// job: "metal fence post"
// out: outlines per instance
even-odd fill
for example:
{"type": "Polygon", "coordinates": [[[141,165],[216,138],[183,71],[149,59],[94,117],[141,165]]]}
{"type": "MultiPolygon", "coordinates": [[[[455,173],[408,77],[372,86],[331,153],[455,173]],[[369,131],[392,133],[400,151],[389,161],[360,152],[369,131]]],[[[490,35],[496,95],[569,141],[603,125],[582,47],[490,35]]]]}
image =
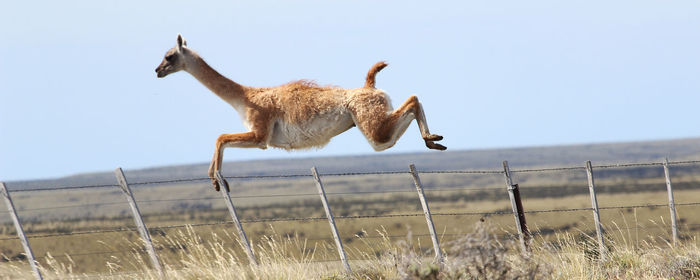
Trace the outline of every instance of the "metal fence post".
{"type": "Polygon", "coordinates": [[[147,251],[151,259],[153,265],[160,275],[161,279],[165,279],[165,274],[157,254],[156,253],[149,233],[143,221],[139,210],[125,176],[121,168],[117,168],[114,172],[121,189],[127,200],[131,208],[135,223],[143,241],[144,241],[147,251]]]}
{"type": "Polygon", "coordinates": [[[415,168],[414,163],[409,165],[410,172],[413,178],[414,182],[424,213],[432,241],[435,253],[435,257],[441,264],[444,260],[443,255],[440,248],[436,232],[429,207],[426,199],[424,193],[422,185],[418,173],[415,168]]]}
{"type": "Polygon", "coordinates": [[[663,165],[665,176],[666,185],[668,194],[669,206],[672,224],[672,238],[674,247],[677,244],[678,236],[677,215],[674,198],[672,185],[669,168],[669,163],[668,158],[665,158],[663,165]]]}
{"type": "Polygon", "coordinates": [[[591,161],[586,161],[586,167],[589,189],[590,195],[593,211],[595,225],[599,246],[599,250],[600,260],[604,260],[606,256],[606,248],[604,244],[604,236],[603,238],[604,231],[600,219],[597,197],[595,191],[595,187],[592,166],[591,161]]]}
{"type": "Polygon", "coordinates": [[[349,276],[352,272],[350,267],[340,238],[334,220],[331,209],[330,209],[324,189],[319,175],[315,166],[311,168],[311,170],[313,176],[320,196],[328,219],[331,229],[338,251],[341,260],[345,268],[345,269],[349,276]]]}
{"type": "Polygon", "coordinates": [[[13,203],[8,190],[3,182],[0,182],[0,191],[5,200],[6,205],[8,209],[14,224],[18,235],[25,252],[25,254],[30,264],[32,270],[34,274],[37,279],[42,280],[43,277],[39,269],[33,253],[20,221],[13,203]]]}
{"type": "Polygon", "coordinates": [[[224,188],[219,190],[224,198],[226,204],[228,209],[237,229],[239,237],[243,244],[251,264],[258,265],[258,263],[250,245],[248,238],[244,231],[241,223],[239,219],[235,208],[232,202],[229,192],[229,187],[228,183],[218,170],[217,170],[215,174],[216,177],[219,182],[224,188]]]}
{"type": "Polygon", "coordinates": [[[512,179],[511,173],[509,168],[508,161],[503,161],[504,174],[507,190],[512,207],[515,220],[516,227],[518,232],[522,251],[524,252],[529,252],[529,248],[528,244],[529,238],[529,232],[527,228],[524,212],[520,195],[519,188],[518,184],[513,184],[512,179]]]}

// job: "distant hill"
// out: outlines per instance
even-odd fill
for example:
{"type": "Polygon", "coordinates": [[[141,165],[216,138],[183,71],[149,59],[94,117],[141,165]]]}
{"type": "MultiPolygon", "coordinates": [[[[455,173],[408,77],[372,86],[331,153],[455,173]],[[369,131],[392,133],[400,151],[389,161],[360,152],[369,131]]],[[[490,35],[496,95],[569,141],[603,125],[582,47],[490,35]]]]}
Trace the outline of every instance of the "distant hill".
{"type": "MultiPolygon", "coordinates": [[[[399,154],[389,153],[378,153],[369,155],[302,158],[224,162],[224,175],[259,175],[308,174],[311,166],[316,166],[321,173],[329,173],[407,170],[407,166],[413,162],[421,170],[500,170],[502,160],[508,160],[512,168],[522,168],[564,166],[581,166],[585,160],[592,160],[594,164],[659,161],[668,156],[672,161],[687,160],[700,160],[700,138],[686,139],[636,142],[513,148],[501,149],[468,150],[439,152],[431,151],[399,154]]],[[[203,178],[207,176],[208,163],[159,167],[135,170],[125,170],[128,180],[132,182],[189,178],[203,178]]],[[[116,179],[111,171],[97,173],[81,174],[56,179],[6,182],[10,189],[43,188],[62,186],[94,185],[99,184],[116,184],[116,179]]]]}

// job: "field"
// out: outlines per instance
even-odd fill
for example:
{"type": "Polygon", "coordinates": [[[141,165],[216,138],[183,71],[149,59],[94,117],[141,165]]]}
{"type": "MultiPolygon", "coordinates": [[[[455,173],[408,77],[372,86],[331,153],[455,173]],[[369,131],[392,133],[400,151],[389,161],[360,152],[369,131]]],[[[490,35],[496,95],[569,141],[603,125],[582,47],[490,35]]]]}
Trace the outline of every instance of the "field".
{"type": "MultiPolygon", "coordinates": [[[[117,186],[74,190],[17,192],[12,195],[34,251],[42,266],[59,274],[104,276],[112,274],[128,277],[126,273],[143,272],[149,267],[147,257],[140,242],[127,204],[117,186]]],[[[247,234],[261,260],[266,253],[270,264],[291,263],[298,269],[318,272],[319,277],[341,275],[342,269],[314,183],[310,177],[284,177],[280,178],[231,179],[232,195],[247,234]]],[[[341,174],[322,176],[340,234],[353,267],[375,267],[386,260],[385,255],[399,249],[399,244],[408,243],[417,263],[429,254],[432,245],[412,180],[407,173],[356,175],[341,174]]],[[[156,184],[135,184],[132,188],[159,255],[171,273],[187,273],[193,264],[225,253],[231,256],[228,264],[246,271],[247,260],[235,235],[235,231],[220,195],[212,190],[206,180],[156,184]],[[194,248],[200,248],[202,260],[191,260],[194,248]],[[205,250],[200,246],[215,246],[205,250]]],[[[602,220],[609,246],[623,252],[639,252],[645,248],[669,254],[679,251],[669,249],[671,230],[665,182],[660,166],[601,169],[595,172],[602,220]]],[[[441,244],[447,250],[466,236],[480,232],[486,223],[495,243],[505,244],[513,240],[514,222],[502,174],[464,174],[424,172],[421,176],[441,244]]],[[[595,236],[591,210],[553,212],[557,210],[591,208],[585,172],[577,170],[543,172],[514,172],[514,181],[520,183],[528,225],[535,236],[533,246],[541,257],[555,257],[555,252],[542,249],[551,247],[577,251],[584,257],[591,250],[587,244],[595,236]]],[[[700,170],[693,165],[673,167],[673,178],[679,221],[684,254],[697,254],[696,246],[700,217],[692,214],[698,209],[691,203],[700,202],[700,170]]],[[[29,271],[9,220],[5,220],[1,230],[0,250],[3,256],[0,271],[12,268],[29,271]]],[[[376,274],[391,278],[403,273],[395,267],[376,274]]],[[[517,249],[511,248],[502,252],[508,258],[518,257],[517,249]]],[[[375,273],[359,269],[368,275],[375,273]]]]}
{"type": "MultiPolygon", "coordinates": [[[[611,258],[600,265],[596,258],[595,233],[585,170],[579,169],[555,169],[559,167],[582,166],[583,160],[593,160],[594,165],[622,162],[659,162],[665,155],[676,161],[700,159],[700,138],[669,141],[407,154],[255,161],[225,163],[224,174],[230,177],[231,193],[247,234],[262,266],[249,268],[221,195],[213,191],[205,177],[207,164],[125,171],[146,224],[169,276],[188,279],[255,278],[343,278],[342,269],[314,182],[310,176],[272,176],[289,174],[308,175],[310,166],[318,166],[338,228],[356,278],[365,279],[405,278],[412,273],[436,271],[429,266],[432,246],[425,220],[411,177],[406,171],[409,163],[415,163],[419,170],[442,247],[449,262],[436,270],[445,280],[449,273],[465,272],[459,261],[481,255],[464,255],[454,248],[487,246],[493,254],[486,256],[506,272],[507,278],[526,278],[533,273],[541,278],[681,278],[697,277],[698,264],[689,260],[698,260],[697,237],[700,227],[700,217],[694,215],[700,203],[700,164],[679,164],[671,167],[678,217],[681,245],[672,248],[670,218],[663,168],[641,165],[594,169],[601,217],[611,258]],[[513,245],[515,225],[502,174],[480,174],[440,171],[480,170],[501,171],[501,159],[509,159],[514,181],[520,185],[528,225],[533,235],[532,256],[524,263],[517,247],[513,245]],[[390,170],[389,174],[356,174],[390,170]],[[527,170],[554,167],[546,171],[527,170]]],[[[130,210],[110,171],[39,181],[7,182],[33,250],[46,274],[65,278],[156,278],[135,227],[130,210]],[[69,186],[92,186],[78,189],[61,189],[69,186]]],[[[32,277],[8,213],[0,210],[0,276],[11,279],[32,277]]]]}
{"type": "MultiPolygon", "coordinates": [[[[419,249],[409,236],[396,242],[386,237],[376,239],[358,238],[365,248],[380,250],[380,254],[372,255],[360,250],[349,251],[349,257],[360,257],[361,261],[349,261],[353,271],[348,275],[335,263],[318,262],[313,260],[316,255],[315,249],[297,237],[282,238],[277,234],[256,245],[256,254],[259,262],[257,266],[246,265],[245,256],[226,245],[236,238],[230,235],[217,236],[206,242],[189,227],[179,231],[171,236],[164,244],[179,249],[180,253],[164,260],[177,266],[166,265],[165,273],[169,279],[524,279],[695,279],[700,277],[700,252],[696,242],[685,242],[679,246],[639,244],[624,241],[608,244],[606,259],[600,259],[591,239],[568,234],[556,234],[556,239],[552,241],[536,240],[531,253],[521,254],[514,242],[500,239],[488,222],[480,222],[475,225],[474,231],[443,245],[449,257],[440,265],[435,264],[429,253],[419,249]]],[[[43,272],[48,279],[160,279],[159,273],[148,267],[144,258],[135,251],[129,256],[113,257],[109,263],[110,271],[98,274],[85,274],[73,272],[71,265],[64,265],[51,256],[47,257],[43,272]],[[132,272],[119,272],[122,267],[130,267],[132,272]]],[[[32,279],[26,267],[11,265],[0,265],[0,279],[32,279]]],[[[631,235],[629,232],[618,231],[619,236],[631,235]]],[[[389,235],[380,231],[381,236],[389,235]]]]}

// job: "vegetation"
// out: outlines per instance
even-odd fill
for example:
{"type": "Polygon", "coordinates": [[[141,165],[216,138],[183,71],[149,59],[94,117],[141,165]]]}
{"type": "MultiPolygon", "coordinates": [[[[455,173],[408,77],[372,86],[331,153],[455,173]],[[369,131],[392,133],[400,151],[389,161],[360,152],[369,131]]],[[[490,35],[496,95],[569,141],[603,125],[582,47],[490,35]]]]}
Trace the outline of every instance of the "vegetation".
{"type": "MultiPolygon", "coordinates": [[[[322,176],[341,237],[350,258],[354,275],[343,274],[314,183],[310,177],[231,179],[232,197],[262,266],[249,268],[220,194],[212,191],[208,180],[133,185],[132,189],[160,256],[172,278],[197,279],[276,279],[280,278],[367,279],[470,279],[672,278],[677,279],[698,277],[697,235],[700,229],[700,216],[694,214],[700,201],[700,165],[678,165],[671,168],[679,217],[681,244],[676,247],[670,246],[671,230],[663,171],[659,166],[594,169],[605,236],[610,253],[609,258],[599,261],[591,210],[556,211],[591,207],[585,173],[582,169],[545,172],[514,172],[514,181],[520,185],[529,228],[534,235],[531,254],[523,255],[513,241],[514,225],[502,174],[453,174],[422,172],[421,176],[443,251],[447,254],[446,262],[440,265],[432,263],[431,242],[411,177],[407,174],[322,176]]],[[[12,194],[35,254],[47,275],[65,278],[84,276],[109,279],[156,278],[134,226],[128,206],[117,186],[71,190],[16,192],[12,194]]],[[[11,279],[32,277],[9,217],[0,213],[0,276],[11,279]]],[[[126,173],[130,183],[188,177],[191,170],[174,168],[126,173]],[[143,174],[160,174],[154,179],[143,174]]],[[[353,165],[374,170],[390,170],[396,165],[376,166],[375,157],[358,157],[353,165]]],[[[328,170],[321,168],[326,173],[342,171],[337,159],[328,170]]],[[[33,188],[32,184],[12,183],[11,189],[33,188]]],[[[432,162],[430,158],[418,165],[434,170],[432,162]]],[[[516,152],[525,157],[539,151],[526,150],[516,152]]],[[[79,182],[96,182],[84,180],[87,175],[72,177],[79,182]]],[[[619,157],[613,146],[606,151],[619,157]]],[[[689,151],[699,141],[690,141],[689,151]]],[[[287,170],[276,174],[301,173],[287,170]]],[[[583,146],[581,156],[591,149],[583,146]]],[[[253,168],[240,171],[255,174],[253,168]]]]}
{"type": "MultiPolygon", "coordinates": [[[[607,257],[601,259],[593,243],[592,237],[581,234],[557,234],[553,240],[536,239],[531,246],[533,252],[523,253],[513,241],[499,238],[496,229],[487,222],[477,222],[474,231],[450,242],[443,243],[447,253],[444,263],[436,263],[430,250],[421,250],[410,235],[398,241],[392,240],[386,231],[380,230],[375,233],[383,237],[379,239],[358,237],[363,247],[378,250],[378,254],[368,254],[366,250],[357,249],[349,251],[350,259],[362,259],[357,261],[351,261],[352,273],[348,276],[337,262],[317,262],[316,255],[320,251],[298,236],[282,237],[281,233],[268,236],[254,248],[260,264],[256,266],[249,266],[243,253],[228,245],[238,239],[228,234],[214,236],[210,239],[204,239],[191,227],[184,228],[161,242],[163,246],[174,249],[177,253],[163,259],[166,267],[165,272],[170,279],[605,279],[687,279],[700,277],[700,251],[695,240],[687,240],[675,248],[669,244],[653,245],[645,242],[636,244],[623,240],[609,244],[607,257]]],[[[131,253],[122,257],[114,256],[105,264],[110,270],[96,275],[75,272],[75,263],[59,261],[51,255],[42,266],[42,273],[49,278],[68,279],[86,277],[101,279],[159,279],[159,274],[149,266],[147,261],[139,251],[140,243],[130,243],[131,253]]],[[[33,277],[25,265],[11,263],[0,265],[0,279],[29,279],[33,277]]],[[[617,234],[623,236],[631,233],[620,230],[617,234]]]]}

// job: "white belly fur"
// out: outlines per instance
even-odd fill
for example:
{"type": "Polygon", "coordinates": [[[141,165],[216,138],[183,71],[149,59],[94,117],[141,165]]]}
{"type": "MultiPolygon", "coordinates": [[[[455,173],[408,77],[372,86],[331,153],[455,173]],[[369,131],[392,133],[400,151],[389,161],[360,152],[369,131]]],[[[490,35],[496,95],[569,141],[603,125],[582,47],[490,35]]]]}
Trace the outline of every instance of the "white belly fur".
{"type": "Polygon", "coordinates": [[[327,144],[331,138],[349,129],[353,124],[353,120],[350,112],[340,109],[342,111],[333,111],[324,113],[316,116],[306,122],[297,124],[291,124],[279,119],[275,122],[271,137],[268,145],[271,146],[286,149],[300,149],[316,147],[321,147],[327,144]]]}

